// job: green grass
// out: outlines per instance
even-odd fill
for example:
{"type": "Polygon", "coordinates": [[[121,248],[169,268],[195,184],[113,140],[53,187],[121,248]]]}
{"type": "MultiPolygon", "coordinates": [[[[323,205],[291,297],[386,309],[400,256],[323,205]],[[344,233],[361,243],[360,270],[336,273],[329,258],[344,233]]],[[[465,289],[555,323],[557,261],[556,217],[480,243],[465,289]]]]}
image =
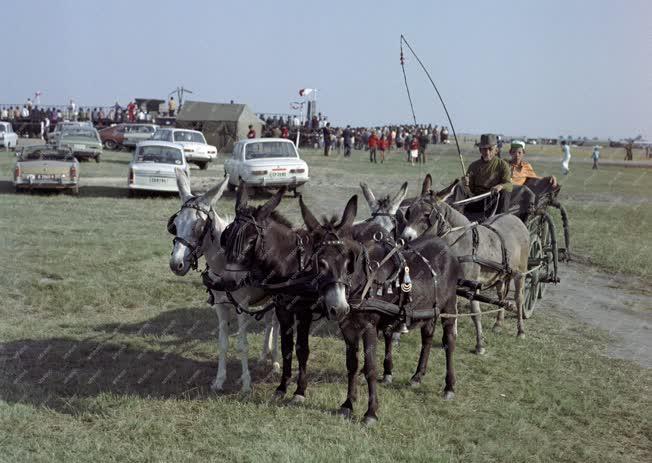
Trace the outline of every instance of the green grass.
{"type": "MultiPolygon", "coordinates": [[[[268,401],[277,382],[266,363],[257,363],[261,340],[259,332],[250,337],[250,355],[255,388],[251,396],[238,395],[239,365],[233,353],[229,359],[229,394],[213,395],[206,389],[216,371],[216,316],[207,306],[198,273],[178,279],[166,267],[172,240],[165,230],[166,219],[179,208],[177,197],[127,199],[124,185],[99,190],[83,186],[80,198],[63,195],[14,195],[9,180],[14,159],[0,152],[0,237],[0,258],[5,269],[0,278],[0,461],[501,461],[649,461],[652,454],[651,435],[650,372],[629,362],[605,358],[608,336],[545,310],[526,323],[528,338],[517,341],[512,317],[501,334],[486,331],[487,355],[481,358],[471,353],[475,341],[469,319],[461,320],[456,357],[458,381],[455,402],[441,401],[445,359],[441,350],[433,350],[429,371],[420,390],[406,386],[416,365],[419,341],[417,333],[405,337],[395,356],[395,385],[380,388],[380,425],[369,430],[331,415],[346,395],[344,348],[335,327],[318,323],[311,338],[308,399],[302,408],[268,401]]],[[[649,276],[650,249],[639,246],[650,217],[650,187],[643,169],[604,168],[591,178],[590,166],[576,165],[564,184],[562,199],[571,213],[575,252],[587,255],[601,267],[649,276]]],[[[314,151],[304,152],[312,170],[312,186],[304,192],[306,201],[318,214],[338,212],[364,179],[380,194],[395,190],[405,178],[414,194],[427,170],[405,165],[395,153],[386,165],[370,166],[361,152],[352,159],[324,158],[314,151]]],[[[82,163],[82,176],[126,177],[125,153],[107,153],[102,164],[82,163]]],[[[449,148],[437,152],[429,169],[442,185],[459,173],[458,162],[449,148]]],[[[280,206],[296,223],[300,220],[296,201],[289,198],[280,206]]],[[[366,410],[366,388],[361,378],[356,420],[366,410]]],[[[212,165],[207,172],[193,171],[193,177],[221,178],[221,169],[212,165]]],[[[557,173],[557,160],[534,165],[539,173],[557,173]]],[[[232,212],[233,196],[228,196],[219,203],[221,213],[232,212]]],[[[360,205],[360,217],[366,216],[366,205],[360,205]]]]}

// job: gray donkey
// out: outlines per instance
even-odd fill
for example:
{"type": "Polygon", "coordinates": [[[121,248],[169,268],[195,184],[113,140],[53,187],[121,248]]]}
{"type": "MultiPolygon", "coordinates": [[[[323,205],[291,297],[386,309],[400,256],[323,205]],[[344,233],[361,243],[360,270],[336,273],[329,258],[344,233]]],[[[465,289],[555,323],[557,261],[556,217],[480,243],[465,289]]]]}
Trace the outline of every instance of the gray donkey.
{"type": "MultiPolygon", "coordinates": [[[[230,221],[223,219],[214,211],[214,206],[220,198],[228,184],[228,176],[221,182],[202,195],[192,196],[190,188],[190,181],[186,173],[177,167],[176,176],[182,208],[168,221],[168,231],[175,236],[169,265],[172,272],[179,276],[185,276],[192,267],[196,268],[198,259],[204,257],[212,274],[220,274],[225,264],[224,253],[220,246],[220,236],[230,221]]],[[[214,391],[222,390],[226,377],[226,354],[229,346],[228,331],[228,320],[233,307],[224,293],[211,290],[212,302],[218,317],[218,372],[210,387],[214,391]]],[[[237,315],[238,328],[237,343],[242,368],[241,379],[241,391],[246,392],[251,391],[251,379],[248,364],[248,353],[247,330],[252,320],[251,316],[244,314],[237,315]]],[[[273,311],[268,311],[264,317],[265,329],[261,361],[271,354],[274,372],[278,373],[280,369],[278,350],[278,338],[279,326],[273,311]]],[[[270,298],[264,291],[254,288],[246,287],[232,293],[237,302],[243,306],[255,306],[266,302],[270,298]]]]}

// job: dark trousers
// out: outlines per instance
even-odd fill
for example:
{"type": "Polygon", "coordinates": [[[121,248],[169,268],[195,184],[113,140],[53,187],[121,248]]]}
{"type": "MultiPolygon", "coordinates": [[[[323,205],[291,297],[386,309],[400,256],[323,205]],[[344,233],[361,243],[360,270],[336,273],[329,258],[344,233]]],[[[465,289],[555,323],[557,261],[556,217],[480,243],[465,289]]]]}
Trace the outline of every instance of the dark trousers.
{"type": "Polygon", "coordinates": [[[370,148],[370,162],[377,162],[376,158],[376,154],[377,150],[376,148],[370,148]]]}
{"type": "Polygon", "coordinates": [[[330,148],[330,143],[326,143],[325,141],[324,146],[324,156],[329,156],[330,148]]]}
{"type": "Polygon", "coordinates": [[[344,155],[346,157],[350,157],[351,153],[351,146],[350,142],[345,142],[344,147],[345,148],[344,155]]]}
{"type": "Polygon", "coordinates": [[[477,201],[473,203],[466,204],[464,207],[464,213],[472,213],[474,214],[485,213],[486,218],[490,218],[487,216],[492,212],[494,201],[498,201],[498,204],[496,208],[496,214],[506,213],[509,212],[511,193],[504,190],[498,193],[498,198],[492,197],[489,199],[485,198],[485,200],[477,201]]]}

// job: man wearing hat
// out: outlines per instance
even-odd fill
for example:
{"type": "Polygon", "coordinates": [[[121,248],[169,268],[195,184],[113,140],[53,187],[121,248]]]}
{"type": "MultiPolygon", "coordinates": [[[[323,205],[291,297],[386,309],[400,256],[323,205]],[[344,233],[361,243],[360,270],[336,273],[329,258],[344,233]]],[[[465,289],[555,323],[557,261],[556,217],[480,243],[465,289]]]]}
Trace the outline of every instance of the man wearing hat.
{"type": "MultiPolygon", "coordinates": [[[[471,163],[464,178],[464,183],[468,194],[474,196],[489,192],[498,195],[498,205],[496,210],[496,214],[508,212],[510,201],[510,194],[513,188],[511,177],[510,167],[507,163],[496,156],[497,152],[497,138],[495,134],[483,134],[481,137],[479,147],[481,158],[471,163]]],[[[468,204],[465,209],[466,211],[479,212],[484,211],[484,202],[481,201],[468,204]]]]}

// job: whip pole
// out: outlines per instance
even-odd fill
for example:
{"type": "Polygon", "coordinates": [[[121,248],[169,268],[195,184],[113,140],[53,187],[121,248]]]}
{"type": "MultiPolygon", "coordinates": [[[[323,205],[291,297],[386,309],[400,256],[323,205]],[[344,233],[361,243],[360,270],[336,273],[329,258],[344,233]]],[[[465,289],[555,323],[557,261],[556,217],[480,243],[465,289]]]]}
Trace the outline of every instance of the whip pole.
{"type": "Polygon", "coordinates": [[[452,130],[456,145],[462,169],[462,176],[466,175],[466,171],[459,143],[453,123],[443,99],[430,74],[425,66],[410,45],[402,33],[400,37],[401,41],[400,51],[401,49],[401,64],[405,83],[415,125],[417,125],[409,87],[407,81],[404,64],[403,44],[405,44],[417,61],[428,78],[434,89],[443,107],[452,130]]]}

